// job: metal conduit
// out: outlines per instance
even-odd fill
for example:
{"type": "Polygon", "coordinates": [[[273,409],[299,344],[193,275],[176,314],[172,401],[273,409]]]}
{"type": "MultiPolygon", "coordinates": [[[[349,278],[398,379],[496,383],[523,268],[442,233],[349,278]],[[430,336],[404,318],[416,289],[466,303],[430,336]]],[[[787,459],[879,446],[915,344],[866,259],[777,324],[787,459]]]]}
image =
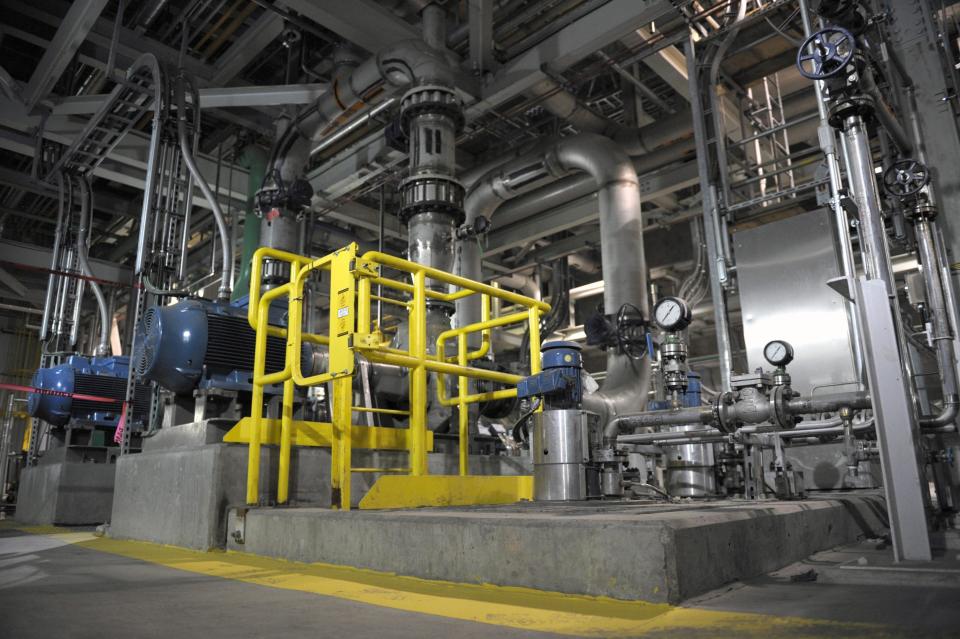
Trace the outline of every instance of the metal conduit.
{"type": "MultiPolygon", "coordinates": [[[[191,150],[186,127],[186,106],[184,78],[181,74],[177,93],[178,107],[177,124],[178,134],[181,153],[190,173],[211,206],[212,213],[217,226],[221,248],[220,286],[218,292],[219,300],[229,300],[231,292],[230,282],[233,260],[230,239],[224,216],[218,200],[197,167],[191,150]]],[[[198,98],[194,90],[193,95],[194,104],[198,104],[198,98]]],[[[199,126],[199,122],[195,122],[195,126],[199,126]]]]}
{"type": "Polygon", "coordinates": [[[88,260],[89,243],[88,238],[89,227],[91,226],[92,194],[88,178],[78,177],[80,193],[80,213],[79,226],[76,239],[78,262],[82,274],[89,278],[90,287],[94,294],[98,306],[100,318],[100,331],[99,340],[94,355],[104,357],[110,354],[109,336],[110,320],[107,302],[100,285],[95,279],[88,260]]]}

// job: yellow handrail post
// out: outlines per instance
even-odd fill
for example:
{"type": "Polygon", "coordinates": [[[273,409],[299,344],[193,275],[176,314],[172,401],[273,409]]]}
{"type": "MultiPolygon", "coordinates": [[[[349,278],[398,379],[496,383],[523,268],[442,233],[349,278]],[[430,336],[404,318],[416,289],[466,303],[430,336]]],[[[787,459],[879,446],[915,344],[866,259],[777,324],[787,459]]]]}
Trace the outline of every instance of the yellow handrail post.
{"type": "Polygon", "coordinates": [[[426,359],[427,355],[426,314],[426,276],[424,270],[418,270],[414,275],[413,307],[410,322],[410,352],[417,362],[411,374],[410,393],[410,402],[411,414],[409,423],[410,435],[410,458],[409,463],[412,475],[417,476],[427,474],[426,443],[426,408],[427,378],[426,359]]]}
{"type": "Polygon", "coordinates": [[[280,442],[278,472],[277,503],[282,504],[287,504],[289,496],[289,482],[293,412],[293,408],[295,384],[292,378],[284,381],[283,390],[280,442]]]}
{"type": "Polygon", "coordinates": [[[362,334],[366,334],[370,332],[371,318],[371,306],[370,302],[371,296],[371,280],[367,277],[360,277],[358,283],[358,292],[357,297],[358,301],[357,324],[356,330],[362,334]]]}
{"type": "MultiPolygon", "coordinates": [[[[458,379],[459,406],[458,410],[459,430],[459,475],[464,476],[469,474],[468,460],[469,444],[469,407],[465,400],[469,392],[469,382],[466,376],[460,375],[458,379]]],[[[468,353],[467,334],[462,332],[458,338],[458,362],[460,366],[466,366],[468,353]]]]}
{"type": "Polygon", "coordinates": [[[258,308],[255,344],[255,351],[251,405],[251,433],[248,445],[248,457],[246,503],[250,505],[257,505],[259,501],[259,478],[260,464],[261,430],[263,407],[263,383],[262,378],[265,372],[267,333],[265,329],[267,305],[263,304],[258,308]]]}
{"type": "Polygon", "coordinates": [[[528,312],[529,314],[529,337],[530,359],[530,374],[534,375],[541,372],[540,348],[541,344],[540,325],[540,310],[536,307],[531,307],[528,312]]]}
{"type": "Polygon", "coordinates": [[[351,510],[351,483],[352,449],[351,445],[353,384],[352,377],[336,378],[333,382],[333,404],[332,427],[333,441],[331,447],[331,507],[346,510],[351,510]]]}

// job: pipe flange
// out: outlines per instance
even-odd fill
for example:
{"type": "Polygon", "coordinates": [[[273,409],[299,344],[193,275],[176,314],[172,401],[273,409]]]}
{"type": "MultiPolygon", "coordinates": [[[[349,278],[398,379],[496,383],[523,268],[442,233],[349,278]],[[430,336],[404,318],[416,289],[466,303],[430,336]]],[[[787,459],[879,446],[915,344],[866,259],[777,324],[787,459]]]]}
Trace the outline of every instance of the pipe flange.
{"type": "Polygon", "coordinates": [[[834,128],[840,130],[844,130],[844,123],[847,118],[854,116],[859,116],[867,120],[872,119],[876,107],[873,99],[865,95],[857,95],[840,101],[833,105],[830,111],[828,122],[834,128]]]}
{"type": "Polygon", "coordinates": [[[448,87],[437,85],[424,85],[410,89],[401,99],[400,112],[400,125],[405,135],[409,136],[410,123],[415,117],[426,114],[447,116],[453,121],[456,133],[461,131],[465,123],[461,102],[454,90],[448,87]]]}
{"type": "Polygon", "coordinates": [[[789,401],[793,396],[793,390],[788,386],[778,386],[773,389],[771,398],[772,416],[772,421],[779,429],[788,430],[796,426],[796,417],[789,412],[788,407],[789,401]]]}
{"type": "Polygon", "coordinates": [[[929,221],[935,219],[938,214],[938,209],[934,206],[925,200],[919,199],[914,206],[906,210],[906,217],[912,221],[926,220],[929,221]]]}
{"type": "Polygon", "coordinates": [[[465,188],[456,180],[448,176],[436,174],[422,174],[410,177],[403,181],[400,188],[401,200],[401,206],[398,216],[405,225],[413,215],[425,212],[440,212],[449,214],[453,216],[457,225],[462,224],[465,218],[463,206],[465,188]]]}
{"type": "Polygon", "coordinates": [[[663,358],[686,360],[687,354],[686,344],[681,341],[669,341],[661,344],[661,354],[663,358]]]}
{"type": "Polygon", "coordinates": [[[714,422],[718,429],[727,434],[735,433],[740,424],[736,418],[734,409],[737,399],[736,393],[732,392],[724,392],[718,396],[713,408],[714,418],[714,422]]]}

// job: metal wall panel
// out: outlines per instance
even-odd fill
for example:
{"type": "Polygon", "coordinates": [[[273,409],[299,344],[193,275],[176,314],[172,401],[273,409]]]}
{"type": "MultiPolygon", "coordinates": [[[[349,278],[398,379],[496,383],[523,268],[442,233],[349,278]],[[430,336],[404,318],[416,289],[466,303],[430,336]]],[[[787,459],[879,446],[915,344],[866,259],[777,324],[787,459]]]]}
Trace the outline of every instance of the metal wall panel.
{"type": "Polygon", "coordinates": [[[769,370],[773,368],[763,359],[762,348],[772,339],[784,339],[794,346],[796,359],[787,367],[794,388],[803,394],[820,394],[853,389],[854,385],[836,386],[856,379],[848,322],[843,298],[827,286],[827,281],[839,275],[839,261],[834,247],[832,225],[826,210],[818,210],[736,233],[734,239],[747,359],[751,371],[759,367],[769,370]]]}

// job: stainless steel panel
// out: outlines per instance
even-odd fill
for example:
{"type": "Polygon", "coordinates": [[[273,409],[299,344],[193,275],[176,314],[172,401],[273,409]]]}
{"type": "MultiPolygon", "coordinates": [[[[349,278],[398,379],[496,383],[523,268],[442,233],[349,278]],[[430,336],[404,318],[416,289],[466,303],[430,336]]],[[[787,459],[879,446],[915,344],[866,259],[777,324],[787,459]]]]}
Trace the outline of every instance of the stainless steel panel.
{"type": "Polygon", "coordinates": [[[587,495],[586,476],[586,464],[588,457],[586,414],[579,410],[549,410],[535,415],[533,435],[534,499],[538,501],[560,501],[585,500],[587,495]]]}
{"type": "Polygon", "coordinates": [[[826,210],[819,210],[736,233],[734,237],[744,333],[749,370],[773,368],[763,359],[762,348],[772,339],[783,339],[794,345],[796,360],[787,367],[794,389],[804,394],[834,392],[854,388],[855,369],[844,298],[827,286],[827,281],[840,275],[838,256],[834,248],[832,224],[826,210]]]}

